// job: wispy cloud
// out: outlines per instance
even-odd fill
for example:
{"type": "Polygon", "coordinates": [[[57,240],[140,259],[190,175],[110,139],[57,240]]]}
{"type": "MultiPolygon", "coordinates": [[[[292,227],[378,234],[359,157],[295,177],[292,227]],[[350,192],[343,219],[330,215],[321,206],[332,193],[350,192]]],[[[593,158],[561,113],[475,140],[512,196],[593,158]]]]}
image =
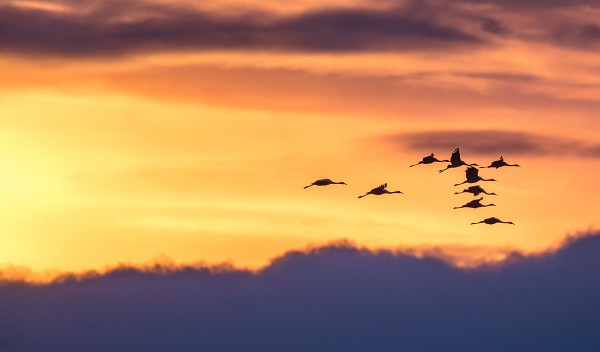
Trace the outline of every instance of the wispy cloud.
{"type": "Polygon", "coordinates": [[[210,10],[180,2],[137,0],[124,2],[94,1],[47,1],[11,2],[0,6],[0,47],[2,52],[38,56],[67,56],[82,57],[115,55],[154,51],[185,50],[258,50],[287,52],[438,51],[479,48],[483,45],[497,44],[495,39],[511,38],[523,41],[545,42],[559,46],[597,49],[600,35],[600,23],[592,16],[584,16],[585,10],[597,5],[592,1],[563,1],[541,0],[529,2],[524,9],[519,1],[487,0],[486,5],[470,0],[455,1],[450,4],[434,1],[415,2],[411,1],[390,2],[386,8],[373,8],[365,5],[317,7],[297,12],[281,13],[256,6],[238,6],[233,9],[210,10]],[[564,11],[571,11],[577,15],[564,15],[564,11]]]}
{"type": "Polygon", "coordinates": [[[477,0],[466,0],[469,2],[492,4],[509,7],[517,7],[521,9],[525,8],[538,7],[571,8],[569,7],[584,6],[598,7],[598,3],[594,0],[575,0],[571,1],[553,0],[536,0],[528,1],[524,3],[518,0],[485,0],[481,1],[477,0]]]}
{"type": "Polygon", "coordinates": [[[438,46],[481,45],[485,41],[476,34],[468,32],[453,24],[443,23],[434,17],[423,16],[408,9],[398,9],[391,11],[380,11],[369,9],[329,9],[285,16],[249,10],[244,15],[226,16],[179,5],[169,5],[143,1],[133,1],[109,5],[98,4],[87,11],[49,11],[44,9],[4,5],[0,17],[0,24],[4,31],[0,39],[0,47],[6,52],[42,55],[88,56],[121,54],[141,51],[207,49],[325,51],[329,52],[367,50],[411,50],[416,49],[437,50],[438,46]]]}
{"type": "Polygon", "coordinates": [[[544,156],[548,155],[559,156],[573,156],[591,158],[600,158],[600,142],[580,140],[532,133],[500,130],[449,130],[445,131],[428,131],[408,133],[400,133],[381,137],[387,142],[399,147],[417,151],[444,150],[452,151],[456,146],[475,154],[495,156],[503,154],[544,156]]]}
{"type": "Polygon", "coordinates": [[[126,350],[175,351],[210,350],[282,351],[446,350],[454,346],[462,351],[500,350],[593,351],[600,343],[597,330],[600,307],[596,295],[600,287],[600,235],[571,240],[557,251],[534,257],[513,256],[505,265],[466,270],[454,268],[437,259],[416,257],[384,251],[374,252],[347,245],[328,246],[305,252],[290,252],[257,274],[225,267],[214,269],[187,267],[172,270],[159,265],[145,270],[122,268],[104,275],[93,275],[80,280],[66,278],[51,285],[0,284],[1,313],[0,318],[0,349],[10,351],[122,351],[126,350]]]}

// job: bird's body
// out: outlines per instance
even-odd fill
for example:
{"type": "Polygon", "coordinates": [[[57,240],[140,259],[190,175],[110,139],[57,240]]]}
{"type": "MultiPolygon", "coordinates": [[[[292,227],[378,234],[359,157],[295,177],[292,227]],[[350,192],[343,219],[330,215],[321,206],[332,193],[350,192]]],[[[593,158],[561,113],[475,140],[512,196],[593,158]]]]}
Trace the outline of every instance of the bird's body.
{"type": "Polygon", "coordinates": [[[511,224],[516,225],[512,222],[508,221],[503,221],[495,217],[489,217],[491,218],[487,218],[478,222],[471,223],[471,225],[476,224],[484,223],[490,225],[492,225],[498,223],[511,224]]]}
{"type": "Polygon", "coordinates": [[[496,194],[492,192],[488,192],[478,185],[474,185],[476,186],[471,186],[467,188],[460,192],[456,192],[453,194],[467,193],[471,193],[475,196],[477,196],[482,193],[486,194],[487,195],[496,195],[496,194]]]}
{"type": "Polygon", "coordinates": [[[465,166],[479,166],[476,164],[469,164],[465,162],[461,159],[460,152],[459,148],[456,148],[452,154],[451,156],[450,163],[445,169],[439,170],[439,174],[451,168],[456,168],[464,165],[465,166]]]}
{"type": "Polygon", "coordinates": [[[475,183],[479,181],[497,181],[494,179],[485,179],[479,176],[478,173],[479,170],[476,168],[471,166],[465,171],[466,175],[466,180],[460,183],[453,185],[456,186],[466,183],[475,183]]]}
{"type": "Polygon", "coordinates": [[[387,183],[385,183],[373,189],[363,195],[357,197],[360,198],[364,197],[370,194],[375,195],[391,194],[396,193],[402,193],[400,194],[404,193],[400,191],[389,191],[386,189],[387,185],[387,183]]]}
{"type": "Polygon", "coordinates": [[[480,198],[473,200],[459,207],[454,207],[454,209],[465,208],[478,208],[482,207],[495,206],[495,204],[481,204],[481,199],[482,201],[483,197],[480,197],[480,198]]]}
{"type": "Polygon", "coordinates": [[[504,161],[503,156],[499,156],[501,157],[499,159],[492,162],[489,166],[485,167],[486,168],[496,168],[496,169],[501,167],[508,166],[516,167],[520,167],[520,165],[516,164],[509,164],[504,161]]]}
{"type": "Polygon", "coordinates": [[[333,184],[341,184],[346,185],[346,183],[344,182],[335,182],[330,179],[320,179],[315,181],[309,185],[305,186],[304,189],[305,189],[312,186],[325,186],[333,184]]]}
{"type": "Polygon", "coordinates": [[[449,160],[439,160],[434,157],[434,153],[431,153],[429,156],[423,157],[421,161],[415,164],[408,166],[411,167],[423,164],[430,164],[436,162],[449,162],[449,160]]]}

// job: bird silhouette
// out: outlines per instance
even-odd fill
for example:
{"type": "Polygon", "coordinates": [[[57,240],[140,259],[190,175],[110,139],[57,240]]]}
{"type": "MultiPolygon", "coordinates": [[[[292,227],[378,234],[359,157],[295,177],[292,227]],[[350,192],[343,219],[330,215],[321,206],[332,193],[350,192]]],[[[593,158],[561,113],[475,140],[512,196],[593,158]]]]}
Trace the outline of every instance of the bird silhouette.
{"type": "Polygon", "coordinates": [[[483,193],[487,195],[496,195],[496,194],[492,192],[488,192],[478,185],[474,185],[476,186],[471,186],[467,188],[460,192],[455,192],[454,194],[468,193],[472,193],[474,196],[478,196],[479,194],[483,193]]]}
{"type": "Polygon", "coordinates": [[[346,185],[346,183],[344,182],[335,182],[330,179],[320,179],[315,181],[309,185],[305,186],[304,189],[305,189],[312,186],[325,186],[333,184],[341,184],[346,185]]]}
{"type": "Polygon", "coordinates": [[[471,223],[471,225],[476,224],[484,223],[490,225],[492,225],[498,223],[511,224],[516,225],[512,222],[508,221],[503,221],[495,217],[491,217],[487,218],[478,222],[471,223]]]}
{"type": "Polygon", "coordinates": [[[460,183],[453,185],[456,186],[466,183],[475,183],[479,181],[497,181],[494,179],[485,179],[479,176],[478,173],[478,169],[474,167],[468,167],[465,172],[466,174],[466,180],[460,183]]]}
{"type": "Polygon", "coordinates": [[[360,198],[364,197],[370,194],[375,195],[389,194],[398,193],[402,193],[400,194],[404,193],[400,191],[389,191],[386,189],[387,185],[387,183],[385,183],[373,189],[363,195],[357,197],[360,198]]]}
{"type": "Polygon", "coordinates": [[[459,148],[456,148],[452,154],[451,156],[450,163],[445,169],[439,170],[439,174],[451,168],[456,168],[464,165],[467,166],[479,166],[476,164],[469,164],[465,162],[461,159],[460,152],[459,148]]]}
{"type": "Polygon", "coordinates": [[[482,207],[495,206],[495,204],[481,204],[481,199],[482,201],[483,197],[479,197],[481,198],[475,199],[459,207],[454,207],[454,209],[465,208],[478,208],[482,207]]]}
{"type": "Polygon", "coordinates": [[[520,165],[516,164],[509,164],[504,161],[503,156],[499,156],[501,157],[499,159],[492,162],[489,166],[483,168],[497,168],[495,169],[506,166],[520,167],[520,165]]]}
{"type": "Polygon", "coordinates": [[[430,164],[436,162],[451,162],[448,160],[439,160],[434,157],[434,153],[429,154],[431,155],[422,158],[422,160],[415,164],[408,166],[411,167],[416,166],[422,164],[430,164]]]}

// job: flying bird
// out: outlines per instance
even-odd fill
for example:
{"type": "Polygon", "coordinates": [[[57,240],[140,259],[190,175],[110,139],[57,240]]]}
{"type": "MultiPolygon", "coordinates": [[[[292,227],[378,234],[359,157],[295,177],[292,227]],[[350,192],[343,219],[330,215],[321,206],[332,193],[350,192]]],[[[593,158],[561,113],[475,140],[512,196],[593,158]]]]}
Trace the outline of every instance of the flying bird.
{"type": "Polygon", "coordinates": [[[402,193],[400,194],[404,193],[400,191],[389,191],[386,189],[387,185],[387,183],[385,183],[373,189],[363,195],[357,197],[360,198],[364,197],[370,194],[375,195],[389,194],[398,193],[402,193]]]}
{"type": "Polygon", "coordinates": [[[346,185],[346,183],[344,182],[335,182],[330,179],[320,179],[315,181],[309,185],[305,186],[304,189],[305,189],[312,186],[325,186],[333,184],[341,184],[346,185]]]}
{"type": "Polygon", "coordinates": [[[429,156],[423,157],[421,161],[415,164],[408,166],[411,167],[416,166],[421,164],[425,165],[426,164],[430,164],[436,162],[451,162],[448,160],[439,160],[434,157],[434,153],[431,153],[429,156]]]}
{"type": "Polygon", "coordinates": [[[455,192],[454,194],[468,193],[472,193],[474,196],[478,196],[479,194],[483,193],[487,195],[496,195],[496,194],[492,192],[488,192],[478,185],[474,185],[476,186],[471,186],[467,188],[460,192],[455,192]]]}
{"type": "Polygon", "coordinates": [[[479,176],[478,173],[478,169],[474,167],[468,167],[465,172],[466,174],[466,180],[460,183],[453,185],[456,186],[466,183],[475,183],[479,181],[497,181],[494,179],[485,179],[479,176]]]}
{"type": "Polygon", "coordinates": [[[478,222],[471,223],[471,225],[476,224],[484,223],[490,225],[492,225],[498,223],[511,224],[516,225],[512,222],[508,221],[503,221],[495,217],[489,217],[491,218],[487,218],[478,222]]]}
{"type": "Polygon", "coordinates": [[[509,164],[504,161],[503,156],[500,156],[499,160],[496,160],[492,162],[489,166],[483,168],[497,168],[495,169],[506,166],[520,167],[520,165],[516,164],[509,164]]]}
{"type": "Polygon", "coordinates": [[[454,207],[454,209],[465,208],[478,208],[482,207],[495,206],[495,204],[481,204],[481,199],[482,201],[483,197],[480,197],[480,198],[473,200],[459,207],[454,207]]]}
{"type": "Polygon", "coordinates": [[[445,169],[439,170],[439,174],[445,171],[450,168],[456,168],[464,165],[467,166],[479,166],[476,164],[468,164],[461,159],[460,152],[459,148],[456,148],[452,154],[451,156],[450,163],[445,169]]]}

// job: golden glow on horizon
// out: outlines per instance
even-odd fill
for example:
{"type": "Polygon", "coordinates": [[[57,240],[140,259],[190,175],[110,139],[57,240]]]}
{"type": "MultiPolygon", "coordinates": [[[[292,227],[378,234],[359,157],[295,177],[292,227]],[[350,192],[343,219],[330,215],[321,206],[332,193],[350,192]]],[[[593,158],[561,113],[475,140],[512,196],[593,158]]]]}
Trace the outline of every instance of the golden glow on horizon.
{"type": "MultiPolygon", "coordinates": [[[[461,243],[466,246],[509,246],[526,250],[541,250],[571,231],[598,225],[590,222],[595,216],[593,187],[598,185],[594,173],[573,174],[573,170],[588,168],[586,160],[562,160],[563,165],[557,169],[548,158],[517,157],[526,167],[518,169],[482,170],[482,174],[493,175],[501,181],[487,186],[503,196],[485,198],[498,205],[497,210],[450,209],[465,202],[469,197],[454,196],[451,184],[462,180],[464,173],[455,169],[438,176],[436,165],[410,169],[406,166],[423,156],[414,152],[389,151],[385,145],[368,142],[372,136],[408,129],[401,123],[367,121],[358,119],[238,110],[150,101],[133,97],[101,95],[85,96],[24,92],[2,104],[4,119],[9,119],[11,127],[4,131],[4,159],[7,195],[4,204],[2,262],[28,266],[36,270],[84,270],[120,262],[142,263],[158,255],[166,255],[178,261],[191,262],[201,259],[211,263],[231,261],[237,265],[256,267],[288,249],[345,238],[370,247],[461,243]],[[385,181],[405,195],[356,200],[357,195],[385,181]],[[303,185],[323,175],[348,181],[348,186],[302,190],[303,185]],[[517,222],[519,227],[471,226],[467,223],[493,214],[517,222]],[[559,196],[546,190],[570,189],[559,196]]],[[[464,159],[474,159],[464,150],[464,159]]]]}
{"type": "MultiPolygon", "coordinates": [[[[476,248],[473,253],[453,256],[458,263],[466,257],[501,258],[509,248],[527,252],[543,250],[568,234],[598,227],[599,158],[569,152],[560,156],[505,153],[506,160],[524,165],[519,169],[482,170],[482,176],[498,178],[499,182],[484,185],[500,195],[484,198],[498,207],[452,210],[470,199],[465,195],[454,195],[453,184],[464,180],[464,170],[451,170],[439,176],[437,166],[407,167],[433,151],[438,158],[448,158],[452,150],[411,150],[382,137],[400,133],[455,130],[465,131],[496,130],[544,135],[564,140],[567,147],[600,146],[600,122],[597,117],[600,92],[597,52],[508,36],[495,36],[489,45],[470,50],[324,53],[250,51],[169,51],[83,58],[0,55],[0,229],[0,267],[9,265],[14,275],[29,275],[26,267],[38,273],[96,269],[121,263],[144,263],[158,256],[170,257],[175,263],[226,262],[255,268],[288,250],[347,238],[369,248],[423,248],[432,246],[476,248]],[[359,199],[355,197],[384,182],[406,194],[359,199]],[[304,185],[323,177],[346,181],[348,185],[302,190],[304,185]],[[468,225],[489,216],[515,221],[517,226],[468,225]]],[[[286,15],[318,9],[322,3],[296,0],[292,5],[233,0],[212,2],[205,9],[221,12],[223,8],[264,9],[286,15]]],[[[17,1],[18,5],[53,12],[68,11],[64,2],[17,1]]],[[[515,13],[504,14],[528,34],[535,31],[534,19],[515,13]]],[[[462,148],[463,158],[487,164],[498,156],[480,155],[462,148]]],[[[560,17],[590,20],[595,17],[578,9],[564,9],[560,17]]],[[[335,7],[365,6],[365,2],[338,0],[335,7]]],[[[483,13],[498,10],[491,6],[476,5],[483,13]]],[[[391,1],[376,6],[392,6],[391,1]]]]}

